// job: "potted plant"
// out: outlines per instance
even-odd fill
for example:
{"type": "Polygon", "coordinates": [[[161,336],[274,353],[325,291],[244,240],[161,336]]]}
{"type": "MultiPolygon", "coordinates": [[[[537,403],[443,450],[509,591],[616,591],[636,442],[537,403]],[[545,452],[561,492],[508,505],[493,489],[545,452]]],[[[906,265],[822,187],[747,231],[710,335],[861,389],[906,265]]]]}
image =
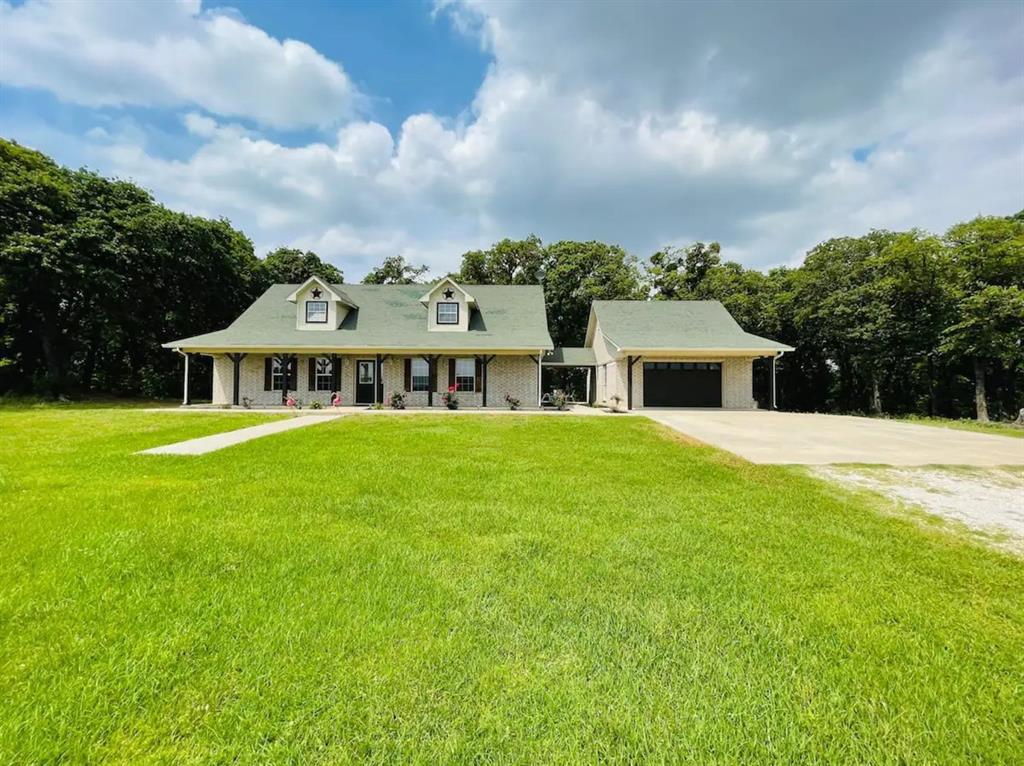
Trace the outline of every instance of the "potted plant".
{"type": "Polygon", "coordinates": [[[610,396],[610,398],[613,404],[612,409],[613,412],[618,412],[620,411],[619,407],[622,400],[622,397],[617,393],[610,396]]]}
{"type": "Polygon", "coordinates": [[[454,410],[458,409],[459,403],[456,395],[457,387],[453,385],[448,387],[448,390],[442,395],[442,399],[446,406],[450,410],[454,410]]]}
{"type": "Polygon", "coordinates": [[[563,390],[554,390],[552,397],[552,403],[558,410],[563,411],[567,408],[567,404],[568,398],[566,394],[563,390]]]}
{"type": "Polygon", "coordinates": [[[406,405],[405,396],[404,392],[398,391],[394,391],[390,393],[389,402],[390,406],[394,409],[400,410],[405,409],[406,405]]]}
{"type": "Polygon", "coordinates": [[[514,411],[519,409],[521,405],[520,400],[512,396],[507,392],[504,398],[510,409],[514,411]]]}
{"type": "Polygon", "coordinates": [[[319,401],[313,401],[310,406],[311,409],[315,410],[319,410],[323,407],[319,401]]]}

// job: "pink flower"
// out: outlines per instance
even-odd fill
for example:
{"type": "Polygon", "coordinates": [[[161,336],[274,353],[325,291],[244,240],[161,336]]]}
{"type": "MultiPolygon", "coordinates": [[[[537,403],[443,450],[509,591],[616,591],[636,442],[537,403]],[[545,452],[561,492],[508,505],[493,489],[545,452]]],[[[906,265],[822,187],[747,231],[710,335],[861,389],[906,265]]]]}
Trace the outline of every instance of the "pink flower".
{"type": "Polygon", "coordinates": [[[455,393],[457,390],[457,386],[453,385],[452,385],[448,387],[448,392],[451,393],[455,393]]]}

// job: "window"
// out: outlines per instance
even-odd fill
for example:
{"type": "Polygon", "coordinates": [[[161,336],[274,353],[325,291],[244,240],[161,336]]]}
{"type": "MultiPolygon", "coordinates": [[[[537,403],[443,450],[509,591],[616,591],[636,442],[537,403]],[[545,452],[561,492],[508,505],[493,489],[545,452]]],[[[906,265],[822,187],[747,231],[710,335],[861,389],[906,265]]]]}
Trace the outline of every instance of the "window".
{"type": "Polygon", "coordinates": [[[459,358],[455,360],[455,383],[457,391],[463,391],[472,392],[475,388],[475,360],[471,358],[459,358]]]}
{"type": "MultiPolygon", "coordinates": [[[[271,390],[279,391],[284,389],[284,372],[281,361],[278,357],[272,357],[271,364],[271,390]]],[[[295,370],[295,363],[293,359],[289,365],[289,389],[292,390],[296,387],[295,370]]]]}
{"type": "Polygon", "coordinates": [[[306,301],[306,323],[326,323],[328,319],[327,301],[306,301]]]}
{"type": "Polygon", "coordinates": [[[459,324],[459,304],[456,302],[437,302],[437,324],[459,324]]]}
{"type": "Polygon", "coordinates": [[[333,391],[333,367],[331,359],[327,357],[318,357],[315,361],[315,391],[333,391]]]}
{"type": "Polygon", "coordinates": [[[419,358],[413,358],[410,365],[411,381],[411,391],[416,392],[424,392],[429,391],[429,366],[426,360],[419,358]]]}

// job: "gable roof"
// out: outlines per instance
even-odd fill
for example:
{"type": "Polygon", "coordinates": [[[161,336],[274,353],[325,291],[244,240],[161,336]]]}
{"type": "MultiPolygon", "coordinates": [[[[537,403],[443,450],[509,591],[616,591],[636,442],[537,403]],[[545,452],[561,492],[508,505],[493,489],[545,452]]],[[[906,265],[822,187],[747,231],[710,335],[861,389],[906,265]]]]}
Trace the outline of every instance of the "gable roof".
{"type": "Polygon", "coordinates": [[[340,302],[352,308],[359,308],[339,287],[332,285],[316,276],[311,276],[306,281],[299,285],[287,296],[286,300],[293,303],[297,301],[298,295],[308,286],[313,283],[317,284],[330,293],[332,299],[340,302]]]}
{"type": "Polygon", "coordinates": [[[601,333],[621,351],[663,351],[686,350],[761,351],[768,353],[794,350],[791,346],[745,332],[719,301],[596,301],[592,304],[587,336],[587,345],[592,345],[596,323],[600,325],[601,333]]]}
{"type": "Polygon", "coordinates": [[[420,302],[424,304],[428,304],[432,295],[438,291],[442,285],[447,284],[453,287],[462,294],[467,304],[472,305],[476,303],[476,299],[467,291],[465,287],[457,283],[449,276],[445,276],[437,282],[425,293],[420,297],[420,302]]]}
{"type": "Polygon", "coordinates": [[[423,291],[423,285],[358,285],[330,286],[333,291],[342,293],[359,308],[349,312],[337,330],[300,330],[296,328],[296,307],[287,299],[298,285],[277,284],[272,286],[226,329],[165,343],[166,348],[217,350],[256,348],[299,350],[303,349],[442,350],[521,350],[535,352],[553,348],[547,325],[543,293],[539,286],[471,286],[478,307],[471,312],[468,332],[428,332],[427,309],[419,301],[423,291]]]}

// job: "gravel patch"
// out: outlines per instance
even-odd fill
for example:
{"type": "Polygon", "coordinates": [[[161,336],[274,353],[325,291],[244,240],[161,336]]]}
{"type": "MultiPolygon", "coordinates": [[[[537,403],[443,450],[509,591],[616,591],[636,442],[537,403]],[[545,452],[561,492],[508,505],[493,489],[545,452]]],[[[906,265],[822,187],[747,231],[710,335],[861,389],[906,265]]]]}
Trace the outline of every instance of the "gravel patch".
{"type": "Polygon", "coordinates": [[[1024,553],[1024,472],[1011,469],[965,470],[961,469],[855,468],[823,467],[814,469],[815,474],[853,488],[875,491],[895,501],[910,505],[932,514],[961,523],[975,531],[994,536],[990,541],[1000,547],[1024,553]]]}

